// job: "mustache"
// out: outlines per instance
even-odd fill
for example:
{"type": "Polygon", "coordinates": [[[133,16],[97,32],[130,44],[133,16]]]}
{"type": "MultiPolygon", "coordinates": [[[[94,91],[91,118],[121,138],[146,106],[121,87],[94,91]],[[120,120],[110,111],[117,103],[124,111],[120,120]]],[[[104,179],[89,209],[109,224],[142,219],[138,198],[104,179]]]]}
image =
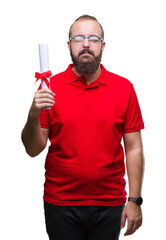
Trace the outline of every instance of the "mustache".
{"type": "Polygon", "coordinates": [[[91,50],[87,49],[82,49],[84,50],[80,51],[79,56],[86,52],[87,52],[93,56],[94,56],[94,54],[91,50]]]}

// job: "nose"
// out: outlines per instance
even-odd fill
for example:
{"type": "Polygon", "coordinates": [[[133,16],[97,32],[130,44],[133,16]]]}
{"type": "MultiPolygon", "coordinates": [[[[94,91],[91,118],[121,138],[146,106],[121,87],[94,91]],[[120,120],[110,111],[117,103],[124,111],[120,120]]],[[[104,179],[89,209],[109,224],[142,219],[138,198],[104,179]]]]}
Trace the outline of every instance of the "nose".
{"type": "Polygon", "coordinates": [[[89,48],[89,41],[87,37],[84,39],[83,46],[85,48],[89,48]]]}

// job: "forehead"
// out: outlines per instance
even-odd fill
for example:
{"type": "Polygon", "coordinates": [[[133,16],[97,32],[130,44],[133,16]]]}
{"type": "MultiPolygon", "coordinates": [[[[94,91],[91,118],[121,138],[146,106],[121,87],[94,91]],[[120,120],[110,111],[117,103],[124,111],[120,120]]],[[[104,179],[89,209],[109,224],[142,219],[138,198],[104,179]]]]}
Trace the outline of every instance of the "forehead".
{"type": "Polygon", "coordinates": [[[80,34],[78,35],[83,35],[87,36],[92,35],[97,35],[101,36],[101,28],[98,22],[94,20],[80,20],[76,21],[73,25],[71,30],[71,34],[72,36],[76,35],[80,34]]]}

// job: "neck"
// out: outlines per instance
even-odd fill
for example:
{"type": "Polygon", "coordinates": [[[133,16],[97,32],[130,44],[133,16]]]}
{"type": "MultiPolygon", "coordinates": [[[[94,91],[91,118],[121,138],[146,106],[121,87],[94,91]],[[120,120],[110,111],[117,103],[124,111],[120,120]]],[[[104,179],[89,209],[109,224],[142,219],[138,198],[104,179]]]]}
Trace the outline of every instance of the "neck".
{"type": "Polygon", "coordinates": [[[99,67],[95,72],[91,74],[87,74],[85,73],[81,74],[76,71],[75,67],[72,68],[74,69],[72,69],[74,73],[77,73],[75,74],[81,77],[82,75],[86,81],[88,85],[96,80],[97,80],[101,73],[101,66],[99,66],[99,67]]]}

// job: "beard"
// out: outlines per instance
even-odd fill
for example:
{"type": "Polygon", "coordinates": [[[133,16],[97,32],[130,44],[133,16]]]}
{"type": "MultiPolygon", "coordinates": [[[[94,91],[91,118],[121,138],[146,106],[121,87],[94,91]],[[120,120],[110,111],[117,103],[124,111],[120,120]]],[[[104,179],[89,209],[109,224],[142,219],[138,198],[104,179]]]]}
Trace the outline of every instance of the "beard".
{"type": "Polygon", "coordinates": [[[92,51],[88,49],[83,49],[76,57],[73,53],[71,48],[70,53],[71,57],[75,68],[78,73],[80,74],[84,74],[89,75],[95,73],[99,67],[101,61],[102,53],[102,49],[99,54],[100,55],[95,56],[93,52],[92,51]],[[88,56],[83,56],[84,60],[85,58],[87,59],[86,61],[78,59],[84,52],[87,52],[93,56],[93,59],[92,59],[88,56]]]}

